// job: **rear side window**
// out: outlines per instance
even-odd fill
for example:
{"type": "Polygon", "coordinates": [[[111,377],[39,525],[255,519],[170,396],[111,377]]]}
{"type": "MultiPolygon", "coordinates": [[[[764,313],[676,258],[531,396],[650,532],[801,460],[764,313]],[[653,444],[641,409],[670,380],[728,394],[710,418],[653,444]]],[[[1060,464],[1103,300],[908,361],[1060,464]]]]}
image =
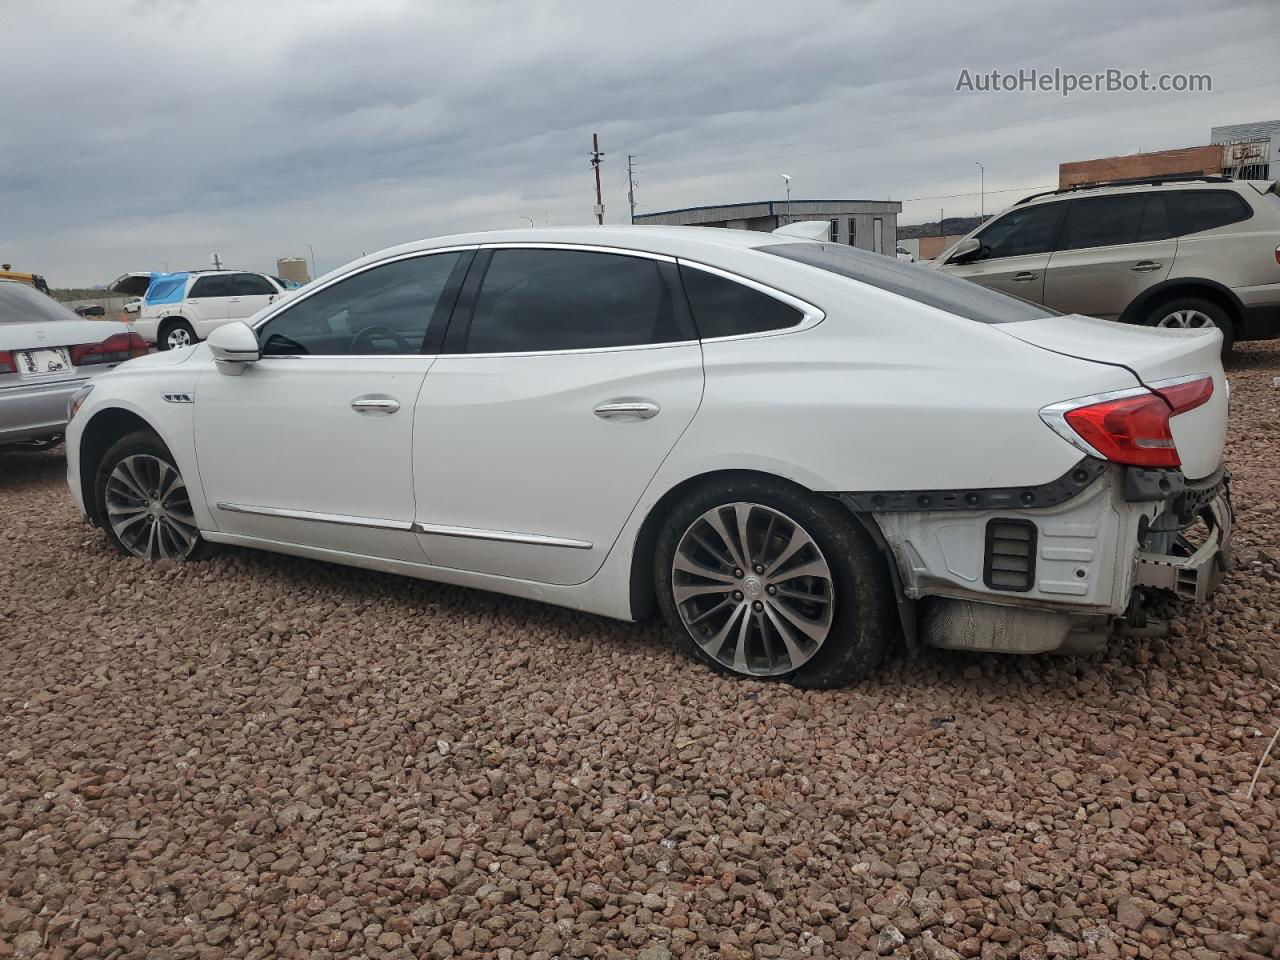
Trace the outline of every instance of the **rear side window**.
{"type": "Polygon", "coordinates": [[[226,274],[198,277],[187,296],[192,299],[222,297],[231,296],[231,276],[226,274]]]}
{"type": "Polygon", "coordinates": [[[231,284],[232,296],[274,295],[278,292],[263,276],[254,274],[237,274],[232,277],[231,284]]]}
{"type": "Polygon", "coordinates": [[[1134,243],[1138,237],[1146,204],[1146,194],[1133,193],[1098,198],[1073,200],[1070,204],[1057,250],[1069,250],[1134,243]]]}
{"type": "Polygon", "coordinates": [[[964,318],[984,323],[1001,323],[1037,319],[1060,315],[1037,304],[1003,294],[928,266],[834,244],[797,242],[759,247],[758,251],[803,263],[904,297],[964,318]]]}
{"type": "Polygon", "coordinates": [[[1167,191],[1166,197],[1173,229],[1178,237],[1203,231],[1246,220],[1252,217],[1253,211],[1247,202],[1233,191],[1225,190],[1184,190],[1167,191]]]}
{"type": "Polygon", "coordinates": [[[465,346],[466,353],[516,353],[607,348],[667,343],[690,339],[677,322],[674,297],[661,262],[646,258],[594,252],[544,249],[501,249],[494,251],[478,295],[465,346]]]}
{"type": "Polygon", "coordinates": [[[982,260],[1047,253],[1053,248],[1067,203],[1056,202],[1017,208],[1003,215],[977,234],[976,238],[982,243],[981,255],[976,259],[982,260]]]}
{"type": "Polygon", "coordinates": [[[709,272],[681,264],[680,274],[699,335],[703,339],[759,333],[784,329],[798,325],[803,318],[803,313],[795,308],[752,288],[709,272]]]}

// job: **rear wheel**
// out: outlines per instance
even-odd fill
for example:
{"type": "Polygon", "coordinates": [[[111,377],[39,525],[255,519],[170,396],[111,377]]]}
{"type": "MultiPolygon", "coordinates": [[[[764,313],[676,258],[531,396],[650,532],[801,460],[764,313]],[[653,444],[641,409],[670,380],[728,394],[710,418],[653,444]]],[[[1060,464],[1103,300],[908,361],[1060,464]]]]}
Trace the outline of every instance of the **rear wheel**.
{"type": "Polygon", "coordinates": [[[181,349],[198,342],[193,329],[185,320],[169,320],[163,325],[157,338],[157,345],[159,350],[181,349]]]}
{"type": "Polygon", "coordinates": [[[661,609],[683,648],[695,659],[727,674],[764,679],[778,679],[803,687],[836,687],[872,674],[897,631],[892,618],[892,590],[881,560],[865,533],[840,504],[777,481],[751,478],[709,484],[680,504],[668,518],[658,536],[654,575],[661,609]]]}
{"type": "Polygon", "coordinates": [[[1233,349],[1235,338],[1234,326],[1230,317],[1224,309],[1212,301],[1196,297],[1178,297],[1158,304],[1147,313],[1144,323],[1149,326],[1173,329],[1201,329],[1216,326],[1223,335],[1222,351],[1223,357],[1233,349]]]}
{"type": "Polygon", "coordinates": [[[144,430],[124,436],[108,449],[98,467],[95,484],[97,511],[109,540],[124,554],[149,560],[172,559],[200,559],[212,550],[199,534],[184,480],[171,454],[155,434],[144,430]]]}

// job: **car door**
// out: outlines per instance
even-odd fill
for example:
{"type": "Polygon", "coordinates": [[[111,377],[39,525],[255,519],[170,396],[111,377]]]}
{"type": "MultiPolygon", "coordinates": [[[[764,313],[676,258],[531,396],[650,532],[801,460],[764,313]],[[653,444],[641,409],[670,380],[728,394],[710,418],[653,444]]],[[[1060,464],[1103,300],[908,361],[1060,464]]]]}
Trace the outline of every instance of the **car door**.
{"type": "Polygon", "coordinates": [[[414,468],[419,535],[431,562],[438,566],[555,584],[583,583],[599,569],[646,486],[696,412],[703,390],[702,358],[672,259],[638,254],[548,245],[505,245],[479,253],[450,328],[444,351],[425,379],[415,419],[414,468]]]}
{"type": "Polygon", "coordinates": [[[1015,207],[996,218],[975,235],[981,245],[977,253],[959,262],[952,260],[943,266],[946,271],[994,289],[1037,303],[1043,302],[1045,275],[1067,203],[1056,201],[1015,207]]]}
{"type": "Polygon", "coordinates": [[[239,376],[221,365],[201,374],[195,393],[195,435],[201,483],[221,533],[419,563],[427,559],[411,529],[415,514],[412,468],[414,404],[433,357],[422,350],[430,323],[443,327],[474,251],[466,248],[401,257],[366,267],[289,301],[257,326],[262,358],[242,366],[239,376]]]}
{"type": "Polygon", "coordinates": [[[252,316],[275,300],[278,294],[277,290],[264,276],[249,273],[231,275],[231,295],[228,300],[227,319],[244,319],[252,316]]]}
{"type": "Polygon", "coordinates": [[[1056,247],[1049,262],[1045,285],[1045,306],[1066,313],[1077,313],[1115,321],[1143,290],[1169,277],[1179,242],[1172,237],[1163,193],[1143,190],[1101,197],[1072,199],[1056,247]]]}
{"type": "Polygon", "coordinates": [[[231,294],[231,274],[208,274],[197,276],[192,285],[183,304],[183,313],[191,324],[198,338],[205,339],[209,332],[226,321],[228,313],[231,294]]]}

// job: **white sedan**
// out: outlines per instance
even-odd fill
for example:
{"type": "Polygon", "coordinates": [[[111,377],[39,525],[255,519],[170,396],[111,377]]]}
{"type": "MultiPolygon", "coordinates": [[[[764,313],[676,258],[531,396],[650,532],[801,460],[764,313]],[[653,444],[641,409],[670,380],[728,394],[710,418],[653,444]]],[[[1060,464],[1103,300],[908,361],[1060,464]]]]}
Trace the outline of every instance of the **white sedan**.
{"type": "Polygon", "coordinates": [[[1051,312],[946,275],[842,246],[791,237],[705,228],[599,227],[465,235],[412,243],[357,260],[249,319],[218,328],[204,344],[131,361],[78,396],[67,436],[70,489],[83,512],[125,555],[197,559],[218,543],[252,547],[513,594],[629,620],[659,609],[693,657],[729,673],[824,687],[866,677],[894,643],[1019,652],[1096,649],[1150,590],[1202,602],[1225,570],[1232,522],[1222,462],[1228,402],[1216,331],[1147,330],[1051,312]]]}

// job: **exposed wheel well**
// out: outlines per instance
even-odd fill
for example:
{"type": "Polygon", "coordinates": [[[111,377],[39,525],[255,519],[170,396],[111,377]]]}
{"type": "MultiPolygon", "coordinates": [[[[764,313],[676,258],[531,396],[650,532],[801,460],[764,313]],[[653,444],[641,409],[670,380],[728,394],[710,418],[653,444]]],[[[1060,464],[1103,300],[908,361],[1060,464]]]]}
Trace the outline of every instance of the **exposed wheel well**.
{"type": "MultiPolygon", "coordinates": [[[[631,614],[636,621],[650,618],[658,607],[653,572],[653,555],[661,525],[678,503],[696,489],[705,484],[736,479],[765,479],[793,487],[797,491],[813,495],[812,490],[787,478],[761,471],[743,470],[724,470],[711,472],[686,479],[668,491],[653,505],[640,528],[632,555],[630,590],[631,614]]],[[[915,633],[914,616],[904,609],[900,583],[894,558],[873,517],[850,512],[851,517],[867,530],[888,569],[898,597],[899,612],[910,649],[914,649],[915,633]]]]}
{"type": "Polygon", "coordinates": [[[79,456],[80,489],[86,512],[90,519],[96,526],[101,526],[101,519],[98,515],[94,487],[98,467],[104,454],[120,438],[136,431],[145,430],[156,433],[153,427],[138,415],[120,408],[108,408],[95,413],[82,431],[79,456]]]}
{"type": "Polygon", "coordinates": [[[1136,300],[1129,306],[1121,317],[1122,322],[1142,323],[1147,313],[1160,304],[1184,297],[1195,297],[1207,300],[1220,307],[1229,317],[1237,335],[1241,333],[1242,317],[1238,302],[1228,293],[1214,285],[1195,280],[1184,282],[1175,282],[1136,300]]]}

